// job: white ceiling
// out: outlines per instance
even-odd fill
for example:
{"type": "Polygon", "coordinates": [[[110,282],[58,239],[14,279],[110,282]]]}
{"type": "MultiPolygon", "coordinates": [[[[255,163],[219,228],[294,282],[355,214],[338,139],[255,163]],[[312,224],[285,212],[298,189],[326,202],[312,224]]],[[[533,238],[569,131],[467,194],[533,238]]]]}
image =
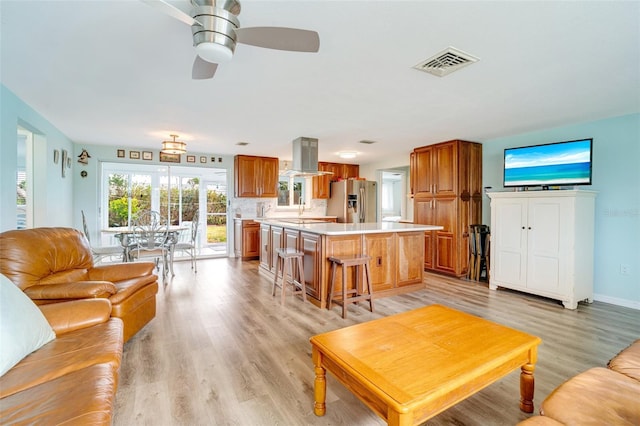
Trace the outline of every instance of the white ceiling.
{"type": "MultiPolygon", "coordinates": [[[[295,53],[238,45],[232,62],[220,65],[213,80],[192,81],[190,75],[194,54],[190,27],[139,1],[0,1],[1,82],[75,142],[155,149],[175,131],[193,152],[224,154],[246,153],[291,158],[291,141],[300,135],[320,139],[320,161],[338,161],[339,150],[356,150],[361,164],[409,152],[411,148],[455,138],[477,141],[640,111],[640,2],[565,1],[561,2],[411,1],[243,1],[240,26],[288,26],[318,31],[321,42],[319,54],[295,53]],[[480,58],[479,62],[441,78],[410,68],[451,45],[480,58]],[[374,145],[358,144],[360,140],[376,140],[374,145]],[[236,146],[239,141],[250,142],[246,147],[236,146]]],[[[173,5],[189,11],[187,2],[172,1],[173,5]]]]}

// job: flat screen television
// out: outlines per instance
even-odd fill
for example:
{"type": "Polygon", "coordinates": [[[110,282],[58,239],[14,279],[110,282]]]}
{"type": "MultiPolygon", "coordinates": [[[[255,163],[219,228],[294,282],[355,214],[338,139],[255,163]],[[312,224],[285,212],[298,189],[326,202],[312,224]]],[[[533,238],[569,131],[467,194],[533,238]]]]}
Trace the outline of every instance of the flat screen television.
{"type": "Polygon", "coordinates": [[[582,140],[569,141],[514,148],[508,148],[504,150],[504,187],[558,186],[579,185],[590,185],[592,177],[592,139],[580,139],[582,140]]]}

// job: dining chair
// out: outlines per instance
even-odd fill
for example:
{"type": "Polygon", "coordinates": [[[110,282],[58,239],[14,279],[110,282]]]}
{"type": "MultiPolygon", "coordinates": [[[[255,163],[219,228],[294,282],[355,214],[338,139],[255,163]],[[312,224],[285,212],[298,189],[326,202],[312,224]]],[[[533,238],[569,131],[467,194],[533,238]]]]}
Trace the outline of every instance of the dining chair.
{"type": "Polygon", "coordinates": [[[162,219],[159,213],[154,211],[146,211],[139,214],[133,226],[132,239],[132,244],[129,250],[129,256],[134,260],[145,258],[154,258],[158,268],[159,264],[159,259],[162,259],[163,265],[163,276],[167,276],[170,250],[168,242],[169,240],[169,229],[167,221],[162,219]]]}
{"type": "Polygon", "coordinates": [[[192,221],[183,221],[181,225],[188,228],[185,233],[188,239],[184,241],[178,240],[171,249],[171,271],[173,275],[173,265],[174,253],[177,251],[187,252],[190,257],[191,267],[196,274],[197,272],[196,254],[198,229],[199,221],[197,213],[194,217],[192,221]]]}
{"type": "Polygon", "coordinates": [[[99,262],[105,258],[111,258],[116,256],[124,260],[124,250],[122,245],[98,246],[94,246],[91,242],[86,217],[83,210],[81,210],[82,219],[83,225],[83,231],[85,237],[89,243],[95,264],[99,262]]]}

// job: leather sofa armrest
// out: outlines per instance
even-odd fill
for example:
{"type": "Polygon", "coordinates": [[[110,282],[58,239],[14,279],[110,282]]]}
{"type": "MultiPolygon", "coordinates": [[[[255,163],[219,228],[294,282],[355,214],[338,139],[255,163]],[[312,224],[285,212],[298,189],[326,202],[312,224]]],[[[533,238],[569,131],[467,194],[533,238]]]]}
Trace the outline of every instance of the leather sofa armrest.
{"type": "Polygon", "coordinates": [[[88,270],[88,275],[91,280],[101,280],[113,282],[123,281],[133,278],[152,275],[155,268],[155,263],[151,262],[132,262],[126,263],[109,264],[97,266],[88,270]]]}
{"type": "Polygon", "coordinates": [[[107,299],[84,299],[79,300],[43,305],[38,306],[57,335],[68,333],[80,329],[103,323],[109,320],[111,313],[111,302],[107,299]]]}
{"type": "Polygon", "coordinates": [[[117,288],[112,282],[106,281],[78,281],[66,283],[37,285],[26,288],[24,291],[26,295],[35,301],[60,300],[80,299],[91,298],[107,298],[111,295],[117,293],[117,288]]]}

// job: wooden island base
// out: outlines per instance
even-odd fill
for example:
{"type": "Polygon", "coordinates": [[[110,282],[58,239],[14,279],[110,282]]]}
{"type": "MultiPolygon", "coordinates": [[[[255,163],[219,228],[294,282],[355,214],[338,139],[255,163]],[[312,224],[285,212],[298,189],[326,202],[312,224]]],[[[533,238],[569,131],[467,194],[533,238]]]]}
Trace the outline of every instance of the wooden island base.
{"type": "MultiPolygon", "coordinates": [[[[332,256],[336,257],[365,254],[371,257],[370,268],[374,298],[383,297],[423,289],[425,231],[442,228],[437,226],[390,223],[354,224],[333,223],[311,224],[290,224],[274,221],[262,221],[260,231],[260,272],[273,279],[275,269],[277,248],[294,248],[304,252],[304,270],[307,291],[310,301],[320,308],[327,307],[327,291],[330,278],[331,263],[328,259],[332,256]]],[[[355,268],[350,268],[347,278],[347,287],[352,290],[356,281],[355,268]]],[[[342,288],[342,276],[337,276],[333,292],[340,292],[342,288]]]]}

